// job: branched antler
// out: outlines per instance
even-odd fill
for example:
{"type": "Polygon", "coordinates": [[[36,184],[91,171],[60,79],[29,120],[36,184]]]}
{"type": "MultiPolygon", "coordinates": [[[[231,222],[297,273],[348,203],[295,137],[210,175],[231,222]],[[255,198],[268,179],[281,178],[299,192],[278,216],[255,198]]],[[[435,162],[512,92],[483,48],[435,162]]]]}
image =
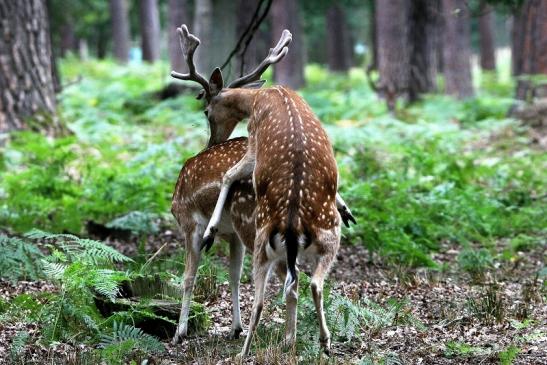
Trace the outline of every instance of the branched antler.
{"type": "Polygon", "coordinates": [[[263,73],[264,73],[269,66],[278,62],[287,54],[288,50],[288,46],[292,40],[292,34],[288,30],[284,30],[278,43],[275,47],[270,49],[267,57],[250,73],[231,82],[228,86],[230,88],[236,88],[254,81],[258,81],[263,73]]]}
{"type": "Polygon", "coordinates": [[[171,72],[171,76],[177,79],[195,81],[202,85],[205,93],[205,97],[209,100],[211,96],[209,83],[205,78],[196,71],[196,69],[193,58],[195,52],[201,41],[195,36],[189,32],[187,26],[183,24],[182,26],[176,29],[179,36],[181,47],[184,57],[188,66],[189,73],[184,74],[174,71],[171,72]]]}

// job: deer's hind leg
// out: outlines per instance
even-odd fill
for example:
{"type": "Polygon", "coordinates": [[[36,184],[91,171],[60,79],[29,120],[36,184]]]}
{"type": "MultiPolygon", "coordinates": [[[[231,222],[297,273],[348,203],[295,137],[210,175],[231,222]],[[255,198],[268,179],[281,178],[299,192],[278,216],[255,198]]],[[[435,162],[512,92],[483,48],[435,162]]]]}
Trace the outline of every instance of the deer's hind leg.
{"type": "Polygon", "coordinates": [[[200,247],[201,240],[205,227],[200,222],[190,221],[191,223],[181,227],[185,236],[185,245],[186,251],[185,256],[185,262],[184,279],[182,287],[183,293],[183,297],[178,325],[177,329],[172,341],[173,345],[177,343],[181,337],[185,337],[187,335],[188,325],[188,319],[191,301],[192,296],[201,254],[200,247]]]}
{"type": "Polygon", "coordinates": [[[229,338],[233,339],[237,339],[242,331],[242,327],[240,311],[240,281],[245,251],[245,248],[239,238],[235,233],[230,236],[230,266],[229,270],[230,276],[230,285],[233,309],[232,310],[232,326],[229,338]]]}
{"type": "Polygon", "coordinates": [[[253,277],[255,293],[248,333],[242,350],[239,357],[243,358],[248,355],[252,339],[258,325],[263,310],[265,290],[271,269],[273,263],[267,257],[265,248],[268,243],[269,235],[266,229],[262,229],[260,233],[257,234],[253,255],[253,277]]]}
{"type": "Polygon", "coordinates": [[[318,247],[318,252],[316,262],[312,275],[310,285],[319,323],[320,331],[320,344],[326,353],[330,353],[331,339],[330,332],[327,326],[323,305],[323,289],[324,281],[336,256],[338,250],[340,239],[340,227],[338,226],[330,230],[323,230],[318,236],[315,243],[318,247]]]}

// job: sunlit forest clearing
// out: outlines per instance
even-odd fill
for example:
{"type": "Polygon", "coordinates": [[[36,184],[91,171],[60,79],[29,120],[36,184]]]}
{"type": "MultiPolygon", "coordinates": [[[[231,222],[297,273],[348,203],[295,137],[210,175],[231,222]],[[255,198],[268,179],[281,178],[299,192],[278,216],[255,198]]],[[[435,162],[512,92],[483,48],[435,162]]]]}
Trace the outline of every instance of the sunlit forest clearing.
{"type": "MultiPolygon", "coordinates": [[[[399,97],[393,110],[372,87],[364,66],[356,66],[341,74],[312,61],[304,67],[305,85],[297,90],[320,119],[334,147],[339,174],[339,190],[357,222],[342,229],[341,246],[324,288],[325,311],[333,342],[330,356],[321,353],[314,303],[310,289],[310,262],[301,261],[296,346],[283,347],[285,324],[283,283],[273,274],[251,353],[244,364],[538,364],[547,362],[546,250],[547,238],[547,146],[545,109],[534,109],[535,101],[517,102],[515,95],[518,79],[511,74],[511,50],[498,47],[495,71],[482,71],[478,57],[471,57],[474,96],[459,98],[439,93],[425,93],[412,104],[399,97]]],[[[183,237],[170,211],[173,192],[183,163],[206,147],[210,132],[195,86],[189,83],[173,97],[159,93],[170,80],[171,66],[162,59],[152,64],[133,61],[123,65],[111,59],[81,59],[72,54],[57,60],[64,87],[57,97],[58,131],[38,131],[42,116],[29,120],[30,127],[0,133],[0,364],[232,364],[241,349],[244,338],[227,339],[232,321],[227,242],[218,241],[201,259],[189,318],[189,336],[174,346],[171,342],[179,317],[185,258],[183,237]]],[[[246,334],[253,302],[252,255],[246,254],[241,282],[241,316],[246,334]]],[[[240,123],[231,137],[247,135],[246,123],[240,123]]],[[[267,87],[275,84],[271,69],[264,74],[267,87]]],[[[435,82],[442,89],[445,79],[437,74],[435,82]]],[[[544,86],[544,78],[532,80],[544,86]]]]}

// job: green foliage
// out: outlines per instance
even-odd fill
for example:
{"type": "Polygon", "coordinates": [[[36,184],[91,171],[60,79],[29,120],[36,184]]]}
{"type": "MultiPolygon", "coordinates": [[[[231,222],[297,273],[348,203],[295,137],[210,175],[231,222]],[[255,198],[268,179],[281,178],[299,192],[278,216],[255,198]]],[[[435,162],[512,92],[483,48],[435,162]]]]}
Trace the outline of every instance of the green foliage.
{"type": "Polygon", "coordinates": [[[14,337],[10,346],[10,357],[12,361],[16,361],[16,360],[20,354],[24,351],[24,348],[28,342],[30,335],[27,331],[18,331],[14,337]]]}
{"type": "Polygon", "coordinates": [[[460,342],[452,341],[448,341],[445,346],[445,356],[450,358],[459,357],[468,357],[476,355],[486,354],[488,351],[480,347],[472,346],[468,344],[460,342]]]}
{"type": "Polygon", "coordinates": [[[507,348],[499,353],[500,364],[503,365],[511,365],[517,357],[521,350],[521,349],[514,345],[512,345],[507,348]]]}
{"type": "Polygon", "coordinates": [[[459,253],[458,260],[458,264],[460,269],[470,274],[474,279],[478,281],[482,278],[486,271],[493,267],[493,259],[489,251],[485,249],[481,249],[477,250],[466,248],[459,253]]]}
{"type": "Polygon", "coordinates": [[[152,336],[144,333],[141,329],[136,328],[130,325],[119,323],[115,321],[111,332],[107,334],[102,334],[100,344],[102,357],[110,364],[115,364],[122,363],[133,351],[138,350],[147,353],[161,353],[165,351],[163,344],[159,340],[152,336]]]}
{"type": "Polygon", "coordinates": [[[23,280],[37,280],[41,275],[41,271],[38,263],[44,256],[38,247],[21,239],[0,234],[0,277],[8,279],[12,281],[23,280]]]}

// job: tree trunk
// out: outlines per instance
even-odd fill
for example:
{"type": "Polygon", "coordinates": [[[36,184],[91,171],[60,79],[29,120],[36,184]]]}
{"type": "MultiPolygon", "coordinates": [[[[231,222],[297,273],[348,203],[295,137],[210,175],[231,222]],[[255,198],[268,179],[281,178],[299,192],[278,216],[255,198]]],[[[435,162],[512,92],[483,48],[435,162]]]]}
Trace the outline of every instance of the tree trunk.
{"type": "Polygon", "coordinates": [[[71,19],[67,19],[61,28],[60,46],[61,52],[61,57],[65,57],[68,52],[76,52],[78,45],[78,41],[75,34],[74,25],[73,21],[71,19]]]}
{"type": "Polygon", "coordinates": [[[130,43],[130,36],[128,16],[128,5],[126,0],[110,0],[110,8],[112,24],[113,53],[115,58],[122,63],[127,63],[129,59],[130,43]]]}
{"type": "Polygon", "coordinates": [[[157,3],[157,0],[140,0],[139,8],[141,37],[141,44],[143,59],[144,61],[153,62],[159,59],[160,53],[160,32],[159,15],[157,3]]]}
{"type": "Polygon", "coordinates": [[[378,68],[380,77],[378,88],[385,98],[389,110],[394,110],[396,105],[396,98],[407,92],[409,80],[408,63],[409,58],[408,35],[408,17],[409,3],[405,0],[377,0],[375,6],[377,30],[378,50],[378,68]]]}
{"type": "Polygon", "coordinates": [[[183,57],[178,34],[177,35],[176,28],[185,23],[190,29],[192,29],[189,23],[189,4],[188,0],[169,0],[168,5],[168,46],[171,69],[176,71],[186,73],[188,69],[183,57]]]}
{"type": "Polygon", "coordinates": [[[27,0],[25,1],[1,1],[0,6],[0,20],[2,24],[2,31],[0,37],[0,132],[5,132],[16,129],[27,128],[31,126],[50,131],[57,129],[57,122],[54,115],[56,103],[52,77],[51,52],[48,17],[45,0],[27,0]]]}
{"type": "Polygon", "coordinates": [[[479,23],[480,47],[480,64],[482,69],[492,71],[496,70],[495,48],[493,32],[494,18],[493,8],[483,0],[480,10],[481,14],[478,19],[479,23]]]}
{"type": "MultiPolygon", "coordinates": [[[[237,69],[238,76],[243,70],[243,73],[250,72],[259,63],[257,45],[259,41],[257,38],[261,35],[258,30],[254,36],[247,49],[245,55],[238,54],[237,69]]],[[[251,21],[258,2],[254,0],[239,0],[237,13],[238,15],[236,30],[237,40],[244,33],[251,21]]]]}
{"type": "Polygon", "coordinates": [[[471,68],[470,24],[469,10],[465,0],[442,0],[444,23],[443,40],[443,58],[445,82],[445,90],[447,94],[455,96],[461,99],[473,96],[473,92],[471,68]]]}
{"type": "Polygon", "coordinates": [[[511,50],[512,72],[512,76],[518,76],[522,74],[523,62],[524,62],[523,55],[524,37],[525,33],[524,28],[524,17],[522,13],[522,9],[518,9],[513,13],[511,36],[511,50]]]}
{"type": "Polygon", "coordinates": [[[327,42],[327,60],[329,68],[332,71],[345,72],[350,68],[351,48],[345,15],[342,7],[338,4],[332,4],[327,10],[326,18],[327,32],[326,38],[327,42]]]}
{"type": "Polygon", "coordinates": [[[294,89],[301,88],[305,84],[304,75],[304,48],[301,21],[299,11],[298,2],[293,0],[274,0],[271,10],[273,45],[277,42],[283,30],[288,29],[291,31],[293,38],[290,49],[285,58],[274,66],[274,78],[275,82],[282,85],[286,85],[294,89]]]}
{"type": "MultiPolygon", "coordinates": [[[[520,27],[522,34],[518,34],[516,38],[523,40],[519,47],[521,48],[519,64],[518,67],[519,75],[547,75],[547,2],[543,0],[527,0],[523,5],[519,15],[522,23],[520,27]]],[[[530,100],[536,97],[547,97],[547,84],[535,85],[530,79],[519,79],[516,92],[516,98],[523,100],[530,100]]]]}
{"type": "Polygon", "coordinates": [[[375,0],[370,0],[369,12],[370,10],[370,44],[371,44],[369,53],[371,53],[369,69],[372,70],[378,70],[378,45],[377,30],[376,7],[375,0]]]}
{"type": "MultiPolygon", "coordinates": [[[[216,0],[213,4],[213,13],[212,18],[214,22],[212,33],[212,41],[206,45],[211,58],[211,67],[208,71],[210,75],[215,67],[220,67],[224,62],[229,54],[236,44],[236,31],[238,14],[236,13],[238,8],[237,1],[216,0]]],[[[237,67],[239,63],[237,57],[233,57],[224,74],[224,79],[227,80],[237,77],[239,73],[237,67]]]]}
{"type": "Polygon", "coordinates": [[[436,41],[435,37],[438,28],[436,18],[436,13],[435,4],[427,0],[414,0],[411,6],[409,24],[409,42],[410,47],[409,54],[409,87],[408,91],[409,101],[413,102],[418,100],[420,94],[429,93],[435,91],[436,79],[436,41]]]}
{"type": "Polygon", "coordinates": [[[212,0],[196,0],[195,3],[193,29],[192,33],[196,35],[201,41],[201,46],[197,48],[194,58],[197,70],[204,75],[209,75],[213,69],[212,52],[211,47],[213,36],[213,27],[212,23],[213,19],[213,7],[212,0]]]}

